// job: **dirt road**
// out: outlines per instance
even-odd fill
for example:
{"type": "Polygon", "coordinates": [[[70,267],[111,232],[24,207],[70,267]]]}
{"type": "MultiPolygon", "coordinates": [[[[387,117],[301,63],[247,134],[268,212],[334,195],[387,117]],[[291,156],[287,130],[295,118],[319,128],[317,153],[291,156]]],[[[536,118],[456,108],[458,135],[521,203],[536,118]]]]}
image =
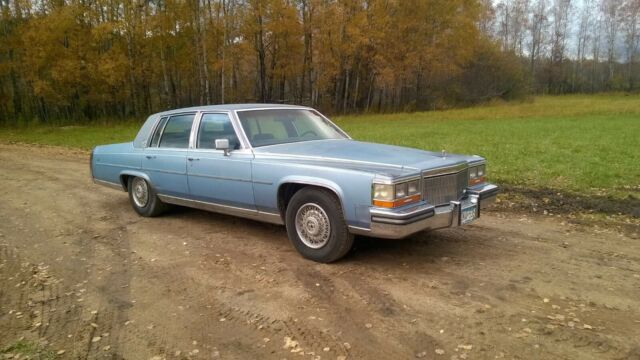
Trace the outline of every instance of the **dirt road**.
{"type": "Polygon", "coordinates": [[[160,218],[141,218],[130,208],[126,194],[94,185],[89,178],[86,156],[63,150],[0,144],[0,348],[6,349],[23,339],[63,358],[168,359],[180,358],[263,359],[485,359],[504,358],[531,359],[640,359],[640,241],[636,234],[624,234],[600,227],[571,224],[558,217],[533,217],[494,210],[469,227],[416,235],[404,241],[359,239],[355,251],[342,262],[325,266],[302,259],[289,244],[283,228],[201,211],[179,208],[160,218]]]}

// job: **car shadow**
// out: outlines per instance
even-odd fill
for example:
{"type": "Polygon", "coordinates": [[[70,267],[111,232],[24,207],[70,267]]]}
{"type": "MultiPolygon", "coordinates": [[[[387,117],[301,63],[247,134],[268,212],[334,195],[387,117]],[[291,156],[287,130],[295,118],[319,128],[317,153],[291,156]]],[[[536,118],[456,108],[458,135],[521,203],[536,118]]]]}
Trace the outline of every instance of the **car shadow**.
{"type": "MultiPolygon", "coordinates": [[[[492,236],[483,233],[483,227],[471,225],[465,228],[448,229],[426,232],[421,232],[404,239],[393,240],[362,236],[356,236],[354,240],[354,246],[347,256],[339,261],[339,263],[357,263],[361,262],[372,263],[389,263],[389,261],[404,263],[416,262],[423,263],[432,263],[453,258],[465,261],[481,261],[485,258],[490,259],[495,257],[490,248],[482,245],[492,236]],[[470,247],[474,249],[470,253],[470,247]]],[[[270,224],[248,219],[181,206],[172,206],[164,215],[198,222],[231,224],[235,227],[241,227],[251,233],[255,239],[274,244],[273,238],[282,238],[278,245],[288,242],[285,226],[270,224]]]]}
{"type": "Polygon", "coordinates": [[[403,263],[434,263],[448,260],[480,262],[495,259],[497,255],[490,244],[495,234],[487,234],[481,226],[471,225],[465,228],[447,229],[417,233],[405,239],[393,240],[361,236],[357,236],[352,250],[344,261],[388,263],[390,260],[403,263]]]}

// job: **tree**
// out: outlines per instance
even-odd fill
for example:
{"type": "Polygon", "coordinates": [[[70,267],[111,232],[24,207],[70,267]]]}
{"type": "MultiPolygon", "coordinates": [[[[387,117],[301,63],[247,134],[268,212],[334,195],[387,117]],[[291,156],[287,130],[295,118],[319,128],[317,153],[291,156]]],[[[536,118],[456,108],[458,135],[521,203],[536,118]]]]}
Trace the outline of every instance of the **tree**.
{"type": "Polygon", "coordinates": [[[640,45],[640,0],[628,0],[621,6],[621,24],[624,34],[624,42],[626,54],[627,68],[628,89],[633,90],[635,86],[635,75],[633,70],[636,62],[636,55],[638,52],[640,45]]]}
{"type": "Polygon", "coordinates": [[[615,63],[617,57],[616,50],[616,44],[620,23],[619,19],[622,0],[602,0],[601,9],[603,16],[603,23],[605,31],[605,39],[607,47],[607,62],[609,71],[607,80],[609,88],[613,87],[615,63]]]}

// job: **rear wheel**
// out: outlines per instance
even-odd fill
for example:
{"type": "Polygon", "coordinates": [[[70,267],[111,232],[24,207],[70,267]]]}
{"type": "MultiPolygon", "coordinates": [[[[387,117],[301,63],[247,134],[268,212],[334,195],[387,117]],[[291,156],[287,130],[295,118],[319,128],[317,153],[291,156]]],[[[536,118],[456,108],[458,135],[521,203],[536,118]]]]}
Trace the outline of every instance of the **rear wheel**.
{"type": "Polygon", "coordinates": [[[307,187],[294,194],[289,203],[286,210],[286,226],[289,239],[300,254],[306,258],[319,262],[326,263],[335,261],[346,255],[353,245],[353,235],[349,233],[343,214],[340,202],[332,192],[321,188],[307,187]]]}
{"type": "Polygon", "coordinates": [[[150,217],[157,216],[166,210],[167,205],[161,202],[156,193],[146,180],[140,177],[129,177],[128,182],[128,190],[130,202],[135,211],[141,216],[150,217]]]}

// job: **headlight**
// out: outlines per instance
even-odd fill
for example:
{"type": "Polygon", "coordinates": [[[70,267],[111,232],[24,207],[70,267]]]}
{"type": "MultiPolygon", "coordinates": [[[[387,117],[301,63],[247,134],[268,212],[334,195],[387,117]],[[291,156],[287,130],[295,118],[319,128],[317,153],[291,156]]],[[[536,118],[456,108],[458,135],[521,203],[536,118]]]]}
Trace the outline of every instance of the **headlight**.
{"type": "Polygon", "coordinates": [[[411,181],[394,184],[378,184],[374,183],[372,187],[372,204],[376,206],[388,208],[398,207],[407,204],[421,200],[420,184],[419,180],[411,180],[411,181]]]}
{"type": "Polygon", "coordinates": [[[485,182],[485,165],[483,164],[484,165],[473,166],[469,168],[469,183],[468,181],[469,186],[480,184],[484,182],[485,182]]]}
{"type": "Polygon", "coordinates": [[[485,165],[482,165],[477,167],[477,176],[479,177],[484,176],[485,165]]]}
{"type": "Polygon", "coordinates": [[[414,195],[420,193],[419,182],[418,180],[414,180],[407,183],[408,191],[408,195],[414,195]]]}
{"type": "Polygon", "coordinates": [[[385,184],[374,184],[373,189],[373,198],[375,199],[387,201],[392,201],[394,198],[394,187],[393,185],[385,184]]]}

